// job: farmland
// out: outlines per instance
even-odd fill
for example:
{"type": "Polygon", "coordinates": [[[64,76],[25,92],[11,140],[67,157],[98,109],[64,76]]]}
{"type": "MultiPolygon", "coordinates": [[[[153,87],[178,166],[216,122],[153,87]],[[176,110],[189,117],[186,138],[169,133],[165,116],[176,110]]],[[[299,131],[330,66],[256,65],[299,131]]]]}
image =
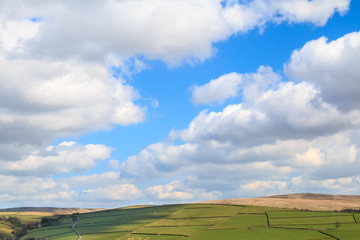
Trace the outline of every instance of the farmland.
{"type": "MultiPolygon", "coordinates": [[[[56,216],[48,217],[57,220],[53,224],[29,231],[27,235],[21,237],[22,240],[29,239],[49,239],[74,240],[78,239],[77,233],[72,230],[72,225],[80,235],[82,240],[93,240],[97,239],[112,240],[182,240],[255,239],[306,239],[310,240],[333,239],[359,239],[360,233],[360,213],[347,212],[315,211],[302,211],[290,209],[260,206],[238,205],[204,204],[180,204],[180,205],[146,206],[131,208],[123,208],[107,210],[96,212],[75,214],[63,216],[59,220],[56,216]]],[[[0,231],[9,233],[9,228],[0,224],[0,231]]]]}

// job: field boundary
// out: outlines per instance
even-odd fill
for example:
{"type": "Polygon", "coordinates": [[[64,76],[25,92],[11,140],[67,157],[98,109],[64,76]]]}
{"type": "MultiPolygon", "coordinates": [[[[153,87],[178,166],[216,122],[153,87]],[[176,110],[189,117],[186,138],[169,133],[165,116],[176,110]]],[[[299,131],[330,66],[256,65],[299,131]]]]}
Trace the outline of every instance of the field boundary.
{"type": "Polygon", "coordinates": [[[265,213],[267,221],[267,227],[269,227],[270,229],[270,225],[268,213],[265,211],[265,213]]]}
{"type": "Polygon", "coordinates": [[[350,217],[351,215],[349,214],[347,215],[335,215],[319,216],[304,216],[288,217],[269,217],[269,219],[290,219],[305,218],[323,218],[330,217],[328,218],[333,217],[348,216],[350,217]]]}
{"type": "Polygon", "coordinates": [[[322,231],[318,231],[318,232],[333,238],[339,240],[340,240],[340,239],[332,235],[322,231]]]}

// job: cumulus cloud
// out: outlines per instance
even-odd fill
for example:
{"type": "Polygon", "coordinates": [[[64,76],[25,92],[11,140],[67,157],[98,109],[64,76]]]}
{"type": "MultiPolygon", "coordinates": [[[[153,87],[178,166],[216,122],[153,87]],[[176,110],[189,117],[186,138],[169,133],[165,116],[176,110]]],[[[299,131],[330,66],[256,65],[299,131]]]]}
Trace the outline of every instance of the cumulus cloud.
{"type": "MultiPolygon", "coordinates": [[[[149,186],[148,190],[154,197],[163,198],[180,197],[185,193],[175,186],[182,186],[182,189],[200,189],[205,192],[215,192],[221,189],[222,197],[265,195],[282,192],[317,191],[335,193],[357,193],[359,173],[355,170],[360,168],[359,139],[360,109],[353,106],[349,111],[343,111],[334,103],[326,99],[326,90],[306,77],[301,80],[285,79],[268,67],[260,67],[258,72],[241,74],[241,88],[237,92],[235,97],[241,97],[241,103],[226,106],[220,111],[205,110],[192,120],[186,129],[172,131],[170,135],[172,139],[186,142],[182,144],[160,143],[151,145],[138,154],[121,163],[113,161],[113,165],[125,176],[132,177],[136,176],[140,182],[149,179],[162,179],[179,176],[179,180],[166,185],[149,186]]],[[[201,91],[211,92],[214,81],[228,81],[226,77],[214,80],[200,87],[201,91]]],[[[345,75],[352,71],[347,65],[338,71],[345,75]]],[[[344,49],[357,44],[350,41],[345,41],[344,49]]],[[[316,64],[328,66],[330,72],[331,67],[318,60],[316,64]]],[[[334,41],[339,41],[353,35],[351,34],[334,41]]],[[[284,67],[289,72],[291,63],[284,67]]],[[[334,43],[330,48],[339,48],[334,43]]],[[[330,50],[323,52],[326,56],[330,50]]],[[[324,63],[329,60],[325,56],[324,63]]]]}
{"type": "Polygon", "coordinates": [[[306,83],[289,83],[280,83],[277,88],[268,90],[264,92],[249,106],[247,102],[226,106],[221,112],[209,112],[205,110],[200,113],[189,125],[188,129],[178,132],[179,136],[185,141],[196,142],[208,141],[210,139],[222,143],[229,141],[234,144],[250,145],[274,141],[280,139],[290,139],[295,137],[310,138],[324,134],[333,133],[342,130],[350,129],[359,126],[359,122],[360,112],[358,111],[347,114],[341,114],[334,106],[322,101],[320,93],[313,85],[306,83]]]}
{"type": "Polygon", "coordinates": [[[208,83],[204,85],[200,86],[195,86],[191,87],[192,95],[192,102],[196,104],[206,104],[214,102],[222,102],[229,97],[233,97],[237,96],[238,92],[239,85],[241,84],[241,75],[235,73],[231,73],[222,76],[217,79],[212,80],[208,83]]]}
{"type": "Polygon", "coordinates": [[[214,52],[213,43],[223,40],[238,32],[244,32],[258,27],[262,27],[268,22],[308,22],[322,26],[336,12],[342,14],[346,12],[349,6],[350,0],[338,0],[334,1],[318,0],[314,1],[298,0],[290,2],[281,0],[226,1],[218,0],[201,0],[194,2],[190,0],[172,1],[159,0],[113,1],[100,1],[96,0],[85,3],[62,1],[51,2],[37,1],[2,1],[2,6],[8,10],[1,18],[8,33],[4,40],[9,50],[15,44],[9,44],[9,40],[18,43],[26,41],[26,52],[32,55],[62,58],[75,54],[85,59],[98,60],[113,52],[123,57],[129,58],[139,54],[151,59],[161,59],[171,64],[175,64],[183,61],[203,61],[212,56],[214,52]],[[18,21],[17,25],[24,24],[27,20],[33,26],[38,25],[38,30],[28,31],[14,36],[13,29],[7,22],[14,19],[18,21]],[[28,39],[33,33],[37,33],[34,39],[28,39]],[[32,22],[31,19],[40,19],[32,22]]]}
{"type": "Polygon", "coordinates": [[[41,204],[67,202],[72,201],[74,196],[75,196],[75,192],[70,189],[69,185],[63,183],[57,182],[51,178],[29,177],[21,177],[2,175],[0,173],[0,180],[2,184],[0,186],[0,197],[2,197],[2,202],[11,202],[19,204],[23,206],[33,206],[34,203],[43,203],[41,204]]]}
{"type": "Polygon", "coordinates": [[[86,188],[84,189],[95,188],[104,187],[116,184],[121,184],[128,183],[125,179],[120,177],[120,173],[115,171],[109,171],[111,172],[106,172],[95,174],[91,174],[75,176],[67,178],[65,178],[61,181],[71,186],[74,189],[81,189],[86,188]]]}
{"type": "Polygon", "coordinates": [[[271,67],[265,66],[260,66],[255,73],[247,73],[243,74],[237,73],[232,73],[223,75],[216,79],[212,80],[208,83],[201,86],[192,86],[190,89],[192,93],[192,102],[195,104],[201,104],[222,103],[227,99],[232,97],[233,98],[242,95],[244,99],[248,101],[255,100],[265,90],[269,88],[274,88],[278,84],[281,79],[281,76],[273,71],[271,67]]]}
{"type": "MultiPolygon", "coordinates": [[[[299,83],[280,83],[281,77],[269,67],[260,67],[257,73],[233,74],[221,77],[208,84],[193,88],[193,102],[199,104],[210,104],[243,95],[244,103],[231,105],[218,112],[204,110],[192,121],[187,129],[174,132],[172,138],[187,142],[179,145],[160,143],[151,145],[138,154],[121,163],[113,159],[110,165],[116,171],[88,176],[58,179],[46,178],[47,174],[63,174],[88,170],[110,156],[111,149],[103,145],[82,145],[70,142],[44,148],[58,138],[74,136],[118,125],[126,126],[144,121],[146,109],[136,104],[140,94],[122,78],[114,78],[111,69],[120,70],[120,76],[130,76],[146,69],[147,60],[161,60],[172,66],[205,61],[216,53],[214,43],[225,40],[234,35],[254,29],[263,30],[268,23],[291,23],[308,22],[321,27],[335,13],[345,14],[349,6],[349,0],[328,1],[324,0],[297,0],[291,2],[280,0],[227,1],[215,0],[182,0],[86,1],[36,1],[6,0],[0,2],[0,9],[7,9],[0,16],[0,158],[2,167],[0,171],[0,196],[3,201],[14,202],[64,205],[64,201],[99,202],[109,200],[114,202],[146,198],[145,192],[156,199],[181,199],[186,200],[216,198],[220,196],[219,189],[223,189],[222,197],[241,193],[245,188],[256,191],[255,184],[272,189],[286,181],[289,189],[297,183],[316,181],[323,183],[324,188],[334,188],[351,183],[355,187],[359,185],[359,177],[354,169],[358,169],[359,142],[355,142],[357,132],[348,130],[358,128],[360,117],[355,103],[346,114],[339,111],[346,108],[318,82],[309,78],[314,71],[308,67],[303,70],[308,76],[300,76],[292,63],[315,63],[308,53],[317,44],[333,49],[344,47],[340,52],[356,61],[357,35],[353,34],[328,44],[325,39],[315,41],[294,53],[285,71],[289,76],[299,79],[299,83]],[[164,184],[144,183],[147,179],[174,178],[181,175],[183,179],[164,184]],[[338,163],[332,152],[324,150],[331,143],[338,146],[336,151],[346,159],[338,163]],[[345,165],[331,177],[325,172],[341,165],[345,165]],[[221,95],[208,94],[215,86],[221,86],[221,95]],[[288,146],[293,147],[280,155],[273,149],[283,149],[288,146]],[[338,142],[334,141],[336,134],[343,131],[344,137],[338,142]],[[289,181],[291,173],[298,176],[291,185],[289,181]],[[136,187],[137,183],[143,183],[145,191],[136,187]],[[316,168],[308,162],[316,158],[316,168]],[[311,149],[312,141],[321,141],[311,149]],[[33,174],[43,174],[43,178],[31,176],[33,174]]],[[[335,54],[336,64],[322,64],[329,67],[338,66],[347,73],[343,59],[335,54]]],[[[353,93],[347,98],[341,93],[344,102],[358,99],[353,93]]],[[[327,69],[331,79],[339,78],[327,69]]],[[[348,80],[353,84],[357,77],[348,80]]]]}
{"type": "Polygon", "coordinates": [[[360,32],[352,32],[340,38],[330,42],[324,37],[308,42],[300,49],[294,51],[289,62],[285,68],[285,72],[290,77],[298,80],[311,82],[317,85],[321,90],[322,96],[324,100],[336,106],[341,110],[349,111],[355,109],[359,109],[360,97],[360,32]]]}
{"type": "Polygon", "coordinates": [[[270,189],[275,192],[278,192],[282,190],[286,187],[287,183],[282,181],[257,181],[255,182],[254,182],[242,185],[241,187],[245,190],[258,191],[262,191],[260,190],[264,189],[268,191],[270,189]]]}
{"type": "Polygon", "coordinates": [[[295,23],[304,22],[310,22],[316,25],[323,26],[332,15],[336,12],[343,14],[349,9],[350,0],[338,0],[334,1],[318,0],[309,1],[307,0],[295,0],[291,1],[281,0],[273,0],[269,1],[265,0],[259,0],[247,1],[244,5],[241,1],[233,0],[226,1],[231,7],[225,9],[225,16],[235,32],[240,31],[240,32],[247,31],[255,27],[259,27],[261,28],[265,26],[267,22],[276,22],[274,23],[287,22],[295,23]]]}
{"type": "Polygon", "coordinates": [[[18,161],[8,161],[2,162],[2,167],[0,172],[9,174],[12,173],[18,175],[31,175],[35,176],[44,175],[48,175],[56,173],[64,173],[84,171],[88,170],[95,166],[100,161],[109,158],[112,149],[106,146],[89,144],[84,146],[73,142],[63,142],[56,146],[49,146],[45,149],[43,151],[35,152],[23,159],[18,161]]]}
{"type": "Polygon", "coordinates": [[[136,178],[137,180],[144,179],[164,177],[170,177],[172,173],[177,171],[187,160],[192,158],[193,155],[196,151],[197,146],[192,144],[186,144],[178,146],[174,146],[163,143],[156,143],[149,146],[138,154],[134,156],[129,157],[126,161],[121,163],[117,160],[113,160],[109,162],[109,167],[112,169],[117,170],[124,174],[123,177],[136,178]]]}
{"type": "Polygon", "coordinates": [[[131,184],[122,184],[118,185],[110,185],[105,187],[101,187],[93,189],[88,189],[83,191],[81,194],[80,198],[84,201],[93,201],[97,202],[106,201],[118,201],[133,200],[142,197],[144,197],[144,195],[135,185],[131,184]]]}
{"type": "Polygon", "coordinates": [[[192,200],[192,201],[197,200],[207,200],[216,199],[222,194],[218,191],[206,192],[201,189],[192,189],[184,185],[184,183],[177,180],[164,185],[159,185],[148,187],[146,190],[151,196],[158,200],[174,200],[177,202],[182,202],[192,200]]]}
{"type": "Polygon", "coordinates": [[[183,201],[186,200],[193,198],[193,195],[187,192],[185,192],[183,186],[179,186],[181,182],[177,181],[176,181],[169,183],[170,184],[154,186],[147,188],[147,191],[156,198],[159,199],[171,199],[183,201]]]}
{"type": "Polygon", "coordinates": [[[19,159],[30,150],[44,145],[58,137],[75,136],[91,131],[108,128],[114,125],[127,125],[142,122],[145,117],[145,109],[133,103],[138,97],[137,91],[120,79],[112,78],[106,67],[93,63],[82,63],[74,59],[70,59],[66,61],[52,61],[48,62],[34,59],[8,59],[0,54],[0,82],[1,86],[0,93],[0,127],[2,134],[0,141],[0,160],[19,159]]]}
{"type": "MultiPolygon", "coordinates": [[[[280,22],[287,21],[319,23],[319,18],[323,23],[336,12],[343,13],[347,10],[349,4],[347,0],[323,3],[322,1],[296,1],[307,9],[315,9],[319,3],[327,7],[319,13],[310,11],[309,17],[302,17],[303,12],[294,9],[281,1],[270,1],[258,0],[246,2],[214,0],[189,1],[150,1],[146,0],[126,1],[91,1],[86,3],[62,1],[15,1],[1,1],[1,8],[6,10],[0,15],[0,85],[0,128],[3,134],[0,144],[1,160],[17,160],[31,151],[52,142],[55,138],[72,136],[110,127],[116,124],[127,125],[142,122],[145,118],[145,108],[134,104],[140,94],[122,79],[114,79],[109,68],[115,67],[121,71],[123,75],[130,75],[146,69],[146,64],[141,59],[159,59],[173,65],[185,62],[203,61],[214,55],[213,43],[226,39],[238,32],[245,32],[251,29],[263,26],[266,22],[280,22]]],[[[227,88],[221,98],[205,100],[206,103],[213,101],[221,101],[236,94],[227,88]]],[[[199,98],[193,101],[205,102],[199,98]]]]}

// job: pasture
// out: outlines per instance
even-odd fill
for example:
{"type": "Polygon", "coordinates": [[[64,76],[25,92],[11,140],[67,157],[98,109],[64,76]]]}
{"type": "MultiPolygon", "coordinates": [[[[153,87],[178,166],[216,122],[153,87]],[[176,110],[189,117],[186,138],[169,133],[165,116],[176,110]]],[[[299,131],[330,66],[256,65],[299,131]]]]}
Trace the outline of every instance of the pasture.
{"type": "MultiPolygon", "coordinates": [[[[76,221],[75,229],[80,233],[82,240],[93,240],[98,239],[109,240],[210,240],[229,239],[233,240],[242,239],[269,239],[280,240],[297,239],[301,240],[350,239],[359,239],[360,233],[359,213],[320,211],[301,211],[259,206],[233,205],[207,204],[185,204],[181,205],[147,206],[132,208],[123,208],[65,216],[56,224],[32,230],[20,239],[42,239],[77,240],[79,236],[71,229],[76,221]]],[[[6,231],[6,227],[0,226],[0,231],[6,231]]]]}

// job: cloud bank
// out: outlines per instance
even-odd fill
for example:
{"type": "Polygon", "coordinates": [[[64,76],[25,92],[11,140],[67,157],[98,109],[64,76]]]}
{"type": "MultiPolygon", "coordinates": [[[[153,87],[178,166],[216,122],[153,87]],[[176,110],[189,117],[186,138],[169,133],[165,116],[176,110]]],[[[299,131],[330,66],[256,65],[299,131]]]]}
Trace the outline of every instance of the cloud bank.
{"type": "MultiPolygon", "coordinates": [[[[125,163],[111,165],[128,177],[138,179],[166,179],[173,175],[180,178],[176,184],[182,184],[184,189],[201,189],[206,192],[215,192],[221,189],[221,197],[265,195],[275,193],[305,191],[358,194],[359,178],[357,170],[360,165],[360,120],[360,110],[355,103],[344,109],[342,103],[357,99],[353,91],[360,91],[343,87],[345,81],[351,86],[356,86],[360,81],[360,68],[348,67],[348,61],[360,62],[359,42],[358,32],[353,32],[329,43],[322,38],[307,43],[300,49],[293,52],[288,63],[283,67],[288,79],[284,79],[270,68],[261,66],[256,73],[231,73],[192,89],[195,103],[211,103],[228,98],[241,98],[241,103],[226,106],[220,111],[204,110],[190,122],[188,128],[170,132],[171,138],[185,142],[184,144],[157,143],[149,146],[137,155],[130,157],[125,163]],[[337,98],[328,98],[330,90],[340,89],[337,98]],[[322,71],[314,71],[314,64],[322,67],[322,71]],[[220,94],[213,94],[219,82],[220,94]],[[310,55],[308,49],[316,45],[310,55]],[[228,86],[234,91],[226,92],[228,86]],[[328,56],[335,52],[334,58],[328,56]],[[328,89],[327,81],[331,81],[328,89]],[[325,48],[326,52],[318,50],[325,48]],[[336,65],[336,71],[332,69],[336,65]]],[[[170,183],[149,190],[163,198],[177,194],[170,183]]]]}
{"type": "Polygon", "coordinates": [[[147,108],[137,102],[141,94],[126,77],[143,71],[152,60],[159,60],[172,67],[203,62],[217,54],[214,44],[253,30],[264,31],[269,24],[293,23],[308,23],[321,27],[335,14],[346,14],[351,0],[295,0],[290,2],[282,0],[225,1],[217,0],[156,0],[70,1],[4,0],[0,4],[0,52],[0,181],[0,196],[3,201],[27,205],[32,203],[62,205],[76,201],[80,204],[118,201],[124,203],[141,199],[172,201],[190,201],[258,193],[260,188],[267,194],[276,189],[286,192],[302,188],[329,189],[335,191],[356,192],[360,179],[354,169],[358,169],[359,155],[359,68],[359,33],[355,32],[328,43],[325,37],[311,41],[293,53],[284,68],[286,79],[269,67],[261,66],[256,73],[232,73],[221,76],[204,85],[191,87],[193,103],[200,105],[225,103],[230,98],[238,102],[217,111],[204,110],[190,122],[188,128],[171,132],[170,138],[184,142],[178,145],[165,142],[151,144],[137,155],[129,157],[124,163],[111,159],[108,173],[89,172],[111,157],[112,147],[99,144],[83,144],[75,142],[53,143],[58,139],[73,137],[103,129],[145,122],[147,108]],[[114,69],[121,72],[115,78],[114,69]]]}

